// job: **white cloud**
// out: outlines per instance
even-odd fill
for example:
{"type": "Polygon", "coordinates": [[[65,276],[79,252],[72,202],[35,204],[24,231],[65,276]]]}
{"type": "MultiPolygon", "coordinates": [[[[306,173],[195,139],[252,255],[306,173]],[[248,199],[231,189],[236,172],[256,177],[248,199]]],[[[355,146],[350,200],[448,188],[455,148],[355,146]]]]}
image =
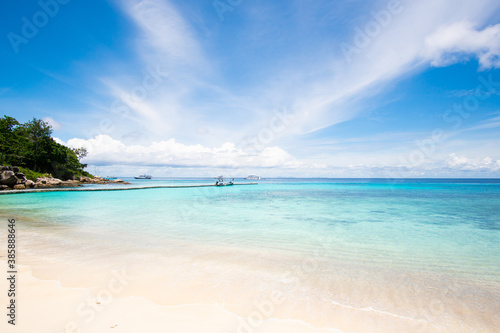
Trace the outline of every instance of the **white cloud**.
{"type": "Polygon", "coordinates": [[[423,52],[423,56],[431,61],[431,65],[441,67],[451,65],[465,59],[469,56],[473,56],[477,57],[482,69],[496,68],[500,68],[500,24],[488,27],[482,30],[478,30],[471,22],[465,21],[461,21],[440,28],[425,39],[425,48],[423,52]]]}
{"type": "MultiPolygon", "coordinates": [[[[479,25],[486,21],[495,9],[499,8],[499,3],[491,0],[480,0],[476,2],[447,0],[437,2],[433,0],[416,1],[401,1],[401,10],[383,25],[379,24],[378,33],[368,35],[369,28],[378,24],[375,16],[371,17],[364,23],[353,26],[352,34],[343,41],[357,48],[357,53],[353,53],[349,63],[339,51],[340,58],[323,59],[325,62],[314,65],[324,70],[311,80],[310,73],[304,73],[302,67],[297,69],[296,77],[290,80],[295,88],[283,86],[279,88],[290,88],[282,97],[287,100],[293,95],[293,107],[302,126],[293,129],[293,134],[309,133],[357,117],[359,112],[374,107],[366,103],[368,99],[384,90],[386,86],[404,77],[425,69],[432,61],[432,65],[448,65],[464,59],[464,55],[477,56],[483,69],[500,65],[499,52],[500,42],[498,33],[500,24],[483,30],[475,30],[473,22],[479,25]],[[360,35],[360,31],[365,32],[363,46],[356,42],[356,38],[360,35]],[[308,85],[300,83],[309,81],[314,83],[308,85]]],[[[378,7],[374,7],[372,13],[379,13],[387,4],[382,2],[378,7]]]]}
{"type": "Polygon", "coordinates": [[[83,162],[94,165],[130,165],[184,167],[193,167],[266,168],[297,168],[305,165],[279,147],[268,147],[256,152],[252,152],[236,147],[234,143],[225,143],[218,147],[210,148],[200,145],[187,145],[177,142],[173,139],[156,142],[146,146],[142,145],[127,145],[106,135],[99,135],[94,138],[86,140],[75,138],[63,144],[73,148],[84,147],[90,152],[83,162]]]}
{"type": "MultiPolygon", "coordinates": [[[[383,154],[376,153],[370,154],[361,152],[343,153],[321,158],[298,159],[279,147],[267,147],[258,151],[241,148],[232,143],[228,142],[216,147],[208,147],[200,144],[188,145],[180,143],[173,139],[154,142],[148,145],[129,145],[105,135],[100,135],[88,140],[74,138],[65,143],[56,138],[57,142],[73,148],[84,147],[90,152],[83,162],[93,166],[99,166],[101,172],[123,176],[130,176],[136,173],[151,173],[157,176],[189,177],[194,176],[228,174],[239,176],[255,173],[271,177],[371,177],[394,178],[429,177],[500,177],[500,160],[481,153],[474,155],[466,153],[436,153],[419,163],[408,163],[403,157],[408,157],[409,152],[387,147],[387,152],[383,154]]],[[[89,171],[94,172],[92,166],[89,171]]]]}
{"type": "Polygon", "coordinates": [[[57,130],[61,128],[61,124],[54,120],[53,118],[49,117],[45,117],[41,119],[49,124],[54,130],[57,130]]]}
{"type": "Polygon", "coordinates": [[[454,153],[449,155],[448,163],[449,167],[456,169],[462,170],[477,171],[500,171],[500,160],[495,160],[490,157],[485,157],[481,159],[470,159],[464,156],[459,156],[454,153]]]}
{"type": "Polygon", "coordinates": [[[163,61],[180,63],[197,62],[202,59],[201,49],[189,25],[170,2],[158,0],[130,0],[119,3],[124,10],[140,29],[141,34],[141,39],[137,41],[138,52],[146,58],[150,58],[152,50],[155,57],[160,50],[163,61]]]}
{"type": "MultiPolygon", "coordinates": [[[[228,119],[235,120],[242,111],[252,109],[249,105],[253,98],[243,97],[218,84],[218,75],[216,71],[218,59],[209,59],[203,46],[208,42],[202,39],[192,22],[197,22],[191,15],[188,21],[174,2],[167,0],[127,0],[116,3],[135,25],[137,32],[132,41],[131,45],[138,62],[128,70],[121,67],[111,74],[101,77],[109,95],[119,102],[120,107],[124,106],[128,110],[126,120],[130,127],[138,127],[147,128],[148,138],[164,139],[174,137],[188,141],[213,140],[216,145],[228,140],[237,141],[239,132],[246,123],[242,121],[235,132],[234,127],[224,126],[228,119]],[[157,85],[151,88],[145,87],[144,83],[150,74],[148,68],[161,74],[157,85]],[[204,127],[205,131],[197,131],[204,127]]],[[[120,130],[126,126],[121,125],[117,130],[124,137],[126,133],[120,130]]],[[[116,113],[110,116],[117,118],[116,113]]],[[[109,105],[104,108],[110,109],[109,105]]]]}

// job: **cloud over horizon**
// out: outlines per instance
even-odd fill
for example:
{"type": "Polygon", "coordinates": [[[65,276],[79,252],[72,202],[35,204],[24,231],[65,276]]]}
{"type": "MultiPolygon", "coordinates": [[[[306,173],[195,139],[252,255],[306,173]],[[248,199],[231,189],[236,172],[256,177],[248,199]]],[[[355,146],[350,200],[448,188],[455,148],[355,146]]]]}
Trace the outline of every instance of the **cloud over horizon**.
{"type": "Polygon", "coordinates": [[[88,151],[88,157],[85,158],[85,162],[95,165],[133,165],[200,168],[200,167],[241,168],[296,168],[304,166],[284,150],[278,147],[266,147],[259,151],[251,150],[246,151],[237,147],[233,143],[227,142],[218,147],[212,148],[205,147],[200,144],[190,145],[179,143],[174,139],[164,141],[154,142],[147,146],[139,145],[127,145],[106,135],[99,135],[90,140],[72,139],[66,143],[58,139],[58,142],[72,148],[85,147],[88,151]]]}
{"type": "Polygon", "coordinates": [[[411,158],[412,154],[422,152],[415,149],[383,156],[365,163],[355,163],[364,159],[347,159],[347,161],[298,159],[279,147],[264,147],[260,150],[246,149],[229,142],[217,147],[210,148],[202,145],[187,145],[179,143],[172,139],[165,141],[154,142],[149,145],[127,145],[106,135],[100,135],[90,140],[72,139],[67,142],[56,139],[58,143],[74,148],[85,147],[88,151],[88,156],[84,158],[83,162],[95,167],[104,167],[109,173],[114,174],[122,172],[121,176],[131,176],[134,170],[142,170],[141,172],[153,173],[157,176],[172,176],[172,169],[177,170],[174,174],[180,176],[193,176],[196,172],[203,176],[213,176],[217,173],[226,172],[232,175],[242,176],[252,173],[256,173],[271,177],[285,176],[302,177],[367,177],[400,178],[450,176],[479,177],[486,174],[496,174],[500,176],[500,158],[485,157],[477,158],[454,153],[446,155],[440,154],[416,160],[411,158]]]}

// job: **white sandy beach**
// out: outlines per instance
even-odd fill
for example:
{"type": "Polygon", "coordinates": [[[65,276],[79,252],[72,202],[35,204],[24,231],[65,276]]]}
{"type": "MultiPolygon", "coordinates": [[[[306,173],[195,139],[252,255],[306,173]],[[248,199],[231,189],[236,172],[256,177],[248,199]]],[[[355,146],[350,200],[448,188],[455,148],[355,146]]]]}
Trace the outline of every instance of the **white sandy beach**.
{"type": "MultiPolygon", "coordinates": [[[[106,271],[101,278],[87,280],[83,275],[71,280],[66,273],[65,283],[45,278],[52,274],[49,270],[41,271],[43,279],[33,276],[30,266],[20,266],[17,278],[16,325],[12,327],[4,318],[2,325],[5,333],[24,332],[51,333],[90,332],[94,333],[107,332],[220,332],[250,333],[295,332],[300,333],[356,332],[494,332],[500,318],[492,313],[493,309],[483,309],[485,313],[481,315],[474,303],[469,307],[462,304],[450,309],[450,305],[432,300],[423,317],[411,312],[411,299],[405,303],[396,295],[392,296],[395,302],[402,302],[393,306],[397,313],[384,311],[370,306],[354,307],[340,303],[320,304],[313,300],[281,298],[279,294],[270,294],[263,298],[255,296],[260,294],[255,290],[243,290],[238,284],[215,288],[201,297],[195,295],[213,287],[206,287],[207,281],[186,281],[187,288],[192,288],[191,292],[186,289],[176,293],[175,288],[162,290],[157,280],[160,276],[151,276],[151,280],[145,279],[149,273],[129,275],[123,271],[106,271]],[[236,300],[235,294],[243,298],[239,304],[225,304],[224,300],[236,300]],[[221,290],[227,291],[234,290],[235,295],[220,295],[221,290]],[[194,299],[201,302],[191,303],[194,299]],[[136,280],[140,275],[142,280],[136,280]]],[[[0,288],[7,291],[7,280],[3,279],[0,288]]],[[[6,294],[2,292],[2,304],[8,304],[6,294]]],[[[360,291],[351,290],[353,298],[359,297],[360,291]]],[[[81,274],[81,266],[75,265],[77,274],[81,274]]],[[[415,303],[420,302],[421,295],[415,295],[415,303]]],[[[183,282],[172,280],[180,286],[183,282]]],[[[2,266],[6,267],[6,261],[1,261],[2,266]]],[[[68,267],[60,267],[63,272],[68,267]]],[[[160,271],[149,274],[154,275],[160,271]]]]}
{"type": "MultiPolygon", "coordinates": [[[[102,289],[94,295],[89,289],[62,287],[58,281],[37,279],[33,276],[29,267],[21,266],[18,273],[18,284],[19,296],[17,300],[17,317],[15,326],[2,323],[6,333],[15,332],[64,333],[77,332],[122,332],[126,333],[139,332],[271,332],[302,332],[306,333],[339,332],[331,329],[319,329],[298,321],[280,320],[268,320],[261,321],[258,314],[253,318],[243,318],[229,312],[218,306],[198,304],[174,306],[161,306],[148,301],[142,297],[126,296],[128,297],[113,296],[111,290],[118,291],[123,286],[118,277],[111,282],[116,285],[106,289],[102,289]]],[[[7,287],[4,282],[2,286],[3,291],[7,287]]]]}

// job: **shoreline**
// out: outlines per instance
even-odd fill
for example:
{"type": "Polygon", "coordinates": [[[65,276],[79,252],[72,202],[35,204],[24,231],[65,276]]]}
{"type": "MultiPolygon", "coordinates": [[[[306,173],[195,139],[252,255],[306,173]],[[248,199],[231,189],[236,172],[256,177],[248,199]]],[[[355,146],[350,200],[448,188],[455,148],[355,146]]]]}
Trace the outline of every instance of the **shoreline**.
{"type": "MultiPolygon", "coordinates": [[[[0,195],[15,194],[31,193],[48,192],[74,192],[109,191],[116,191],[137,190],[150,189],[173,188],[188,188],[211,187],[223,187],[211,184],[205,184],[203,185],[169,185],[147,186],[141,186],[113,188],[79,188],[72,187],[50,188],[36,188],[32,189],[10,190],[6,190],[0,191],[0,195]]],[[[253,182],[249,183],[236,183],[231,186],[257,185],[259,183],[253,182]]]]}

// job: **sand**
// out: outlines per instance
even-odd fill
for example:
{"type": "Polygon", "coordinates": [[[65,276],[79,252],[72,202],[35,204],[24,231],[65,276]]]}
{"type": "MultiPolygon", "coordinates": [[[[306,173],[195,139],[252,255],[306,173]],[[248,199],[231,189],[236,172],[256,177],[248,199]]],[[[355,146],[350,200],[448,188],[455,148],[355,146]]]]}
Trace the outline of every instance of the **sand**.
{"type": "MultiPolygon", "coordinates": [[[[18,282],[17,289],[19,294],[16,298],[16,325],[9,325],[6,319],[2,320],[2,332],[68,333],[73,332],[120,332],[124,333],[141,332],[242,332],[268,333],[273,332],[302,332],[306,333],[341,332],[333,329],[319,329],[297,321],[267,319],[261,321],[258,315],[252,318],[243,318],[229,312],[218,306],[198,304],[175,306],[160,306],[140,297],[129,296],[125,297],[113,296],[112,291],[118,292],[121,285],[118,276],[111,288],[99,290],[96,294],[85,288],[70,288],[61,286],[59,282],[51,280],[41,280],[34,277],[28,266],[20,266],[17,274],[18,282]]],[[[3,293],[2,304],[7,304],[7,294],[3,293]]],[[[7,290],[6,279],[1,286],[2,290],[7,290]]],[[[6,261],[0,261],[2,267],[6,267],[6,261]]]]}
{"type": "MultiPolygon", "coordinates": [[[[112,272],[107,284],[96,288],[82,288],[62,286],[60,282],[53,280],[44,280],[34,277],[29,266],[19,266],[17,275],[16,326],[8,324],[5,315],[0,326],[5,333],[18,332],[56,333],[85,332],[99,333],[104,332],[198,332],[273,333],[277,332],[306,333],[349,332],[496,332],[494,327],[484,327],[481,331],[457,322],[455,327],[430,325],[424,318],[418,319],[384,313],[368,308],[363,309],[347,307],[341,304],[325,309],[327,315],[331,315],[336,323],[336,328],[328,327],[316,327],[300,320],[280,319],[273,318],[269,302],[254,306],[247,317],[228,311],[223,305],[205,304],[187,304],[167,306],[154,303],[142,297],[128,295],[124,292],[129,286],[129,282],[123,272],[112,272]]],[[[8,290],[7,280],[2,278],[1,290],[8,290]]],[[[2,292],[2,304],[8,304],[6,293],[2,292]]],[[[1,267],[6,267],[6,261],[0,261],[1,267]]]]}

